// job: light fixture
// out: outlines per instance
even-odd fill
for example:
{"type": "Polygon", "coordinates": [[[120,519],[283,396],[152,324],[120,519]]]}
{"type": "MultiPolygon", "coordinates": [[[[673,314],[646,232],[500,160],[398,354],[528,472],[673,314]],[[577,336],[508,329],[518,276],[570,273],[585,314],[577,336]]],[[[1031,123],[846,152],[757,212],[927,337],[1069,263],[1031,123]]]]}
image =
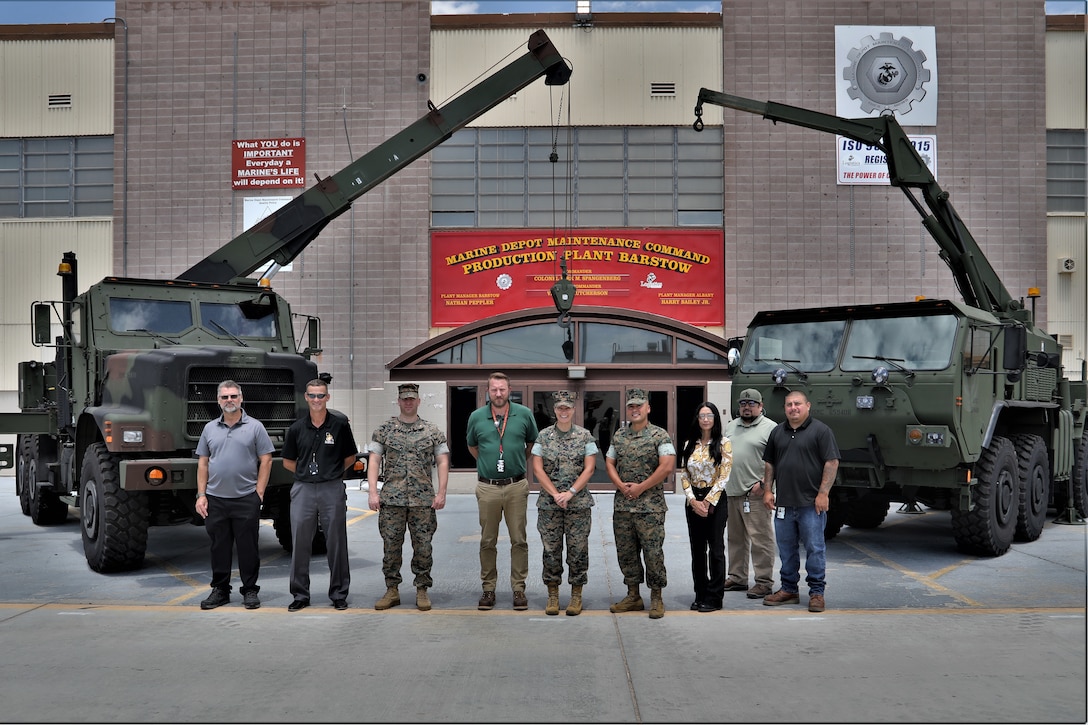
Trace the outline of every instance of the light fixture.
{"type": "Polygon", "coordinates": [[[591,0],[576,0],[575,21],[577,27],[588,27],[592,25],[593,17],[591,9],[591,0]]]}
{"type": "Polygon", "coordinates": [[[567,371],[568,379],[584,379],[586,376],[586,366],[568,366],[567,371]]]}

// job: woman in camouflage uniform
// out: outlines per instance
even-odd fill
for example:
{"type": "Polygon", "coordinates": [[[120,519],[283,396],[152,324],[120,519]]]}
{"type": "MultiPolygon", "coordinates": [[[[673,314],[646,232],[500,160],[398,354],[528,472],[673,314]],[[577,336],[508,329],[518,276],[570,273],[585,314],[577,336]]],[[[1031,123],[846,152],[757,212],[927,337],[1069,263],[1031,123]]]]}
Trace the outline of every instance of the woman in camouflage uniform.
{"type": "Polygon", "coordinates": [[[573,424],[575,393],[561,391],[553,394],[556,423],[541,431],[531,451],[531,464],[535,479],[542,489],[537,500],[538,511],[537,526],[543,544],[543,581],[548,588],[547,615],[557,615],[559,610],[559,586],[562,582],[564,537],[566,542],[566,558],[571,596],[566,612],[567,616],[577,616],[582,610],[582,587],[587,581],[589,558],[588,539],[591,528],[591,509],[595,503],[587,488],[594,469],[598,450],[592,434],[583,427],[573,424]]]}

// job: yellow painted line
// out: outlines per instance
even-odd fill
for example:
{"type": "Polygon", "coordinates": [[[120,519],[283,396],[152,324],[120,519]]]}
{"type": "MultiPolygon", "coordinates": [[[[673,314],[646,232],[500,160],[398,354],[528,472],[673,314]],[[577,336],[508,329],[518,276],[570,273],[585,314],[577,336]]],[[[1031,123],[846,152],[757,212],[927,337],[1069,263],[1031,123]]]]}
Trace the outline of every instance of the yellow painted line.
{"type": "MultiPolygon", "coordinates": [[[[944,594],[973,607],[982,607],[983,605],[968,597],[938,583],[930,576],[919,573],[905,567],[865,547],[849,541],[844,538],[842,542],[871,558],[896,571],[923,584],[936,592],[944,594]]],[[[950,569],[946,567],[938,573],[944,573],[950,569]]]]}

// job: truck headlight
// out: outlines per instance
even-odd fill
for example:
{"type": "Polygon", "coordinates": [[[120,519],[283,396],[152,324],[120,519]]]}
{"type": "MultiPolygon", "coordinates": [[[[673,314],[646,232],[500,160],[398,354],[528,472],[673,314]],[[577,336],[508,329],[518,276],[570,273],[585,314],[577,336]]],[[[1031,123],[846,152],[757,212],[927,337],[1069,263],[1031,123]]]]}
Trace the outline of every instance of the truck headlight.
{"type": "Polygon", "coordinates": [[[122,434],[122,442],[128,444],[143,444],[143,430],[124,430],[122,434]]]}

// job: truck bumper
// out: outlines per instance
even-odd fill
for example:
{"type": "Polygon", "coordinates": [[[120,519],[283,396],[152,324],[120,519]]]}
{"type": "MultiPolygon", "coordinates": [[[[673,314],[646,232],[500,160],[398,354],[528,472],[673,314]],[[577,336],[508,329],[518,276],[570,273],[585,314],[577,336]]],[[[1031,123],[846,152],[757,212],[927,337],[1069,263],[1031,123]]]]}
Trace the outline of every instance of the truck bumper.
{"type": "MultiPolygon", "coordinates": [[[[196,459],[151,459],[123,460],[118,463],[121,489],[132,491],[192,490],[197,489],[197,473],[198,463],[196,459]]],[[[281,458],[274,458],[268,486],[290,485],[294,479],[294,475],[283,467],[281,458]]]]}

